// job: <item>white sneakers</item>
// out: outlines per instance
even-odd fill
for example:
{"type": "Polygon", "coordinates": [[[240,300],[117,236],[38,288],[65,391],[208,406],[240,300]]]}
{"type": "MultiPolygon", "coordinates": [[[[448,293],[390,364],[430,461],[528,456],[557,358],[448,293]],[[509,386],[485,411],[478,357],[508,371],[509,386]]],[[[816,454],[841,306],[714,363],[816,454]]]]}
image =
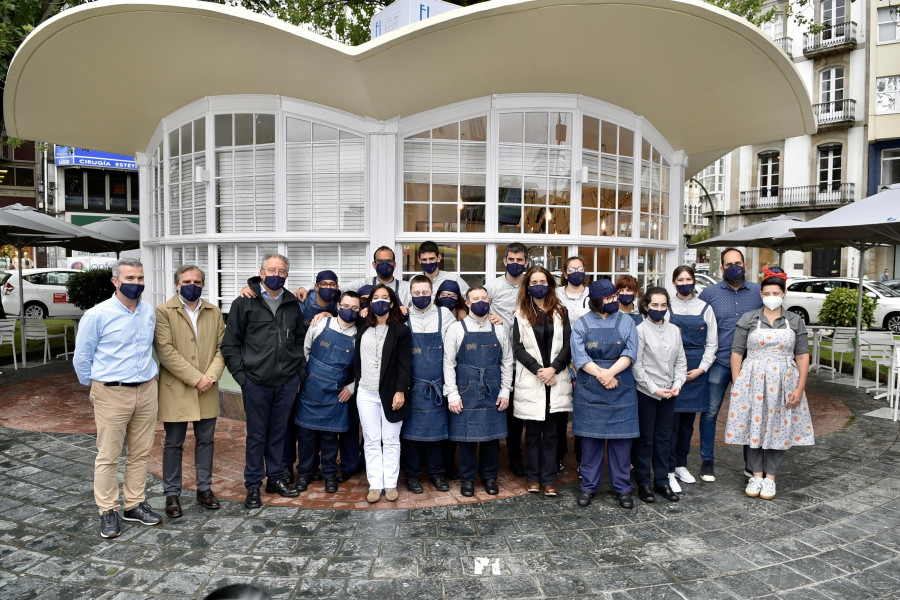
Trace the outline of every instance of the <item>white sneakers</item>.
{"type": "Polygon", "coordinates": [[[766,500],[770,500],[775,498],[776,494],[776,484],[774,480],[768,478],[764,478],[762,483],[762,487],[760,492],[759,497],[766,500]]]}
{"type": "Polygon", "coordinates": [[[745,494],[749,497],[754,498],[759,497],[763,486],[763,479],[756,477],[751,477],[745,489],[745,494]]]}
{"type": "Polygon", "coordinates": [[[681,493],[682,489],[679,484],[676,478],[675,473],[669,473],[668,476],[669,486],[673,492],[677,493],[681,493]]]}
{"type": "MultiPolygon", "coordinates": [[[[685,483],[692,484],[696,482],[696,480],[687,469],[686,467],[676,467],[674,471],[674,477],[685,483]]],[[[671,474],[670,477],[671,480],[671,474]]]]}

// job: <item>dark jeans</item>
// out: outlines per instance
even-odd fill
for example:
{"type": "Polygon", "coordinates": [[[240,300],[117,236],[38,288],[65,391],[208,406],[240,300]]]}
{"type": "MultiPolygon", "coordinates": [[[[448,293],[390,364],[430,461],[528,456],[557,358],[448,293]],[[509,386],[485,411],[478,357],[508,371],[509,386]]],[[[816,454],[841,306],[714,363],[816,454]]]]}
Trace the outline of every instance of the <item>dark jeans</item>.
{"type": "Polygon", "coordinates": [[[583,492],[594,493],[598,490],[603,471],[604,450],[608,451],[608,457],[611,485],[614,492],[619,493],[631,492],[632,488],[630,476],[630,461],[632,439],[602,439],[583,437],[581,442],[582,452],[581,470],[582,482],[580,488],[583,492]]]}
{"type": "Polygon", "coordinates": [[[675,402],[675,398],[660,400],[637,391],[640,435],[635,442],[632,453],[636,483],[640,486],[659,485],[668,485],[669,457],[671,450],[671,438],[675,402]],[[651,460],[653,469],[653,476],[651,479],[651,460]]]}
{"type": "Polygon", "coordinates": [[[293,419],[292,409],[299,384],[299,374],[282,385],[278,386],[266,386],[258,385],[248,378],[242,387],[243,403],[246,416],[246,442],[244,483],[246,488],[259,488],[265,476],[273,484],[283,478],[284,440],[288,421],[293,419]]]}
{"type": "Polygon", "coordinates": [[[557,462],[563,462],[568,452],[568,437],[567,439],[569,418],[571,413],[566,412],[562,413],[557,413],[557,423],[558,427],[557,432],[557,449],[556,458],[557,462]]]}
{"type": "Polygon", "coordinates": [[[544,485],[556,485],[558,473],[558,443],[559,421],[565,422],[566,413],[547,413],[544,421],[525,420],[525,476],[526,482],[535,482],[544,485]]]}
{"type": "Polygon", "coordinates": [[[456,471],[457,442],[448,439],[441,442],[442,446],[442,464],[445,470],[445,473],[449,471],[456,471]]]}
{"type": "Polygon", "coordinates": [[[443,441],[414,441],[401,438],[401,454],[400,461],[401,467],[408,477],[421,477],[421,459],[423,455],[430,476],[443,475],[444,471],[443,460],[443,441]]]}
{"type": "Polygon", "coordinates": [[[670,446],[669,467],[671,471],[678,467],[686,467],[686,463],[694,430],[694,423],[697,413],[679,413],[675,412],[673,416],[673,422],[671,442],[670,446]]]}
{"type": "Polygon", "coordinates": [[[357,470],[361,464],[360,451],[360,426],[359,415],[356,404],[355,397],[348,401],[349,405],[348,408],[349,426],[348,431],[338,434],[340,449],[340,467],[342,471],[349,472],[357,470]]]}
{"type": "Polygon", "coordinates": [[[461,481],[475,481],[476,472],[480,474],[483,480],[496,479],[498,474],[499,439],[485,442],[458,442],[459,454],[459,477],[461,481]],[[478,452],[478,457],[476,462],[476,452],[478,452]],[[480,443],[480,452],[478,448],[480,443]]]}
{"type": "Polygon", "coordinates": [[[716,423],[723,400],[728,387],[731,383],[731,369],[716,362],[709,368],[709,403],[706,410],[701,413],[700,424],[700,453],[702,461],[714,461],[714,448],[716,433],[716,423]]]}
{"type": "MultiPolygon", "coordinates": [[[[182,461],[183,447],[186,436],[188,422],[164,422],[165,440],[162,464],[165,496],[180,495],[182,491],[182,461]]],[[[214,417],[193,422],[193,430],[195,438],[194,457],[197,490],[202,491],[210,489],[211,483],[214,448],[214,438],[217,419],[214,417]]]]}
{"type": "Polygon", "coordinates": [[[299,444],[298,433],[299,426],[296,425],[294,420],[300,400],[299,399],[299,394],[297,394],[293,403],[287,425],[284,440],[283,465],[283,469],[291,468],[297,463],[299,454],[298,448],[299,444]]]}
{"type": "Polygon", "coordinates": [[[318,463],[318,450],[321,449],[321,473],[324,478],[333,478],[337,476],[338,467],[337,460],[339,445],[337,432],[311,430],[297,425],[297,433],[299,440],[299,462],[297,470],[297,475],[308,480],[312,477],[314,469],[318,463]]]}
{"type": "Polygon", "coordinates": [[[522,437],[524,426],[524,420],[514,417],[514,393],[510,391],[509,405],[506,410],[507,424],[508,434],[506,440],[507,451],[510,462],[522,462],[522,437]]]}

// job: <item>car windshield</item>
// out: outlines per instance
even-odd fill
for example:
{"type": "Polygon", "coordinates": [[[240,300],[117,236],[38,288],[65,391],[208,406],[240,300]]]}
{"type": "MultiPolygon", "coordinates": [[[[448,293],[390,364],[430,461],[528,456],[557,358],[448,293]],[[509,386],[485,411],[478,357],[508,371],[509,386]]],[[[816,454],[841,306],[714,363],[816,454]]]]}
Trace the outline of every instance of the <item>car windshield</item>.
{"type": "Polygon", "coordinates": [[[887,297],[900,297],[900,293],[893,289],[880,283],[876,282],[867,282],[865,285],[870,288],[887,297]]]}

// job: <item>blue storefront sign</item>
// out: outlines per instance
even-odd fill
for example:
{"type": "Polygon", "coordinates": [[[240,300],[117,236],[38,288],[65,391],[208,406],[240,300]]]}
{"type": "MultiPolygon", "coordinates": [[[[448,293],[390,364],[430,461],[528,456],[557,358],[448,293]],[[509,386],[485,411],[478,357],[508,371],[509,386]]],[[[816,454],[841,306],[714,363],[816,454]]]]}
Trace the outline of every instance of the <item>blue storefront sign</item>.
{"type": "Polygon", "coordinates": [[[56,166],[79,166],[120,169],[137,171],[136,158],[103,152],[62,146],[55,146],[54,158],[56,166]]]}

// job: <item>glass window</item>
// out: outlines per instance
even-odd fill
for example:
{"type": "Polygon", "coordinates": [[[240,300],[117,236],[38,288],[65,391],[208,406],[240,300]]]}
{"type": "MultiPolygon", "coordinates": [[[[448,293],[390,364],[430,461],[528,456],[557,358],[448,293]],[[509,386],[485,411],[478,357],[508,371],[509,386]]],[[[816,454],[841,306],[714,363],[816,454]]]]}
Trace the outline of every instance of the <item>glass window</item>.
{"type": "Polygon", "coordinates": [[[154,151],[151,162],[151,219],[154,236],[161,237],[165,235],[165,198],[163,156],[163,146],[161,142],[158,148],[154,151]]]}
{"type": "MultiPolygon", "coordinates": [[[[550,271],[557,279],[557,283],[560,281],[562,266],[565,261],[571,254],[569,246],[559,246],[527,245],[527,266],[530,267],[538,265],[542,266],[550,271]]],[[[498,274],[503,274],[506,268],[502,261],[506,256],[506,250],[507,244],[496,244],[496,254],[495,269],[498,274]]]]}
{"type": "Polygon", "coordinates": [[[665,286],[667,277],[665,261],[666,252],[664,250],[638,249],[637,263],[637,277],[640,288],[645,289],[650,286],[665,286]]]}
{"type": "Polygon", "coordinates": [[[773,205],[777,202],[779,196],[780,186],[780,152],[763,152],[758,155],[758,184],[760,200],[760,205],[765,206],[767,202],[773,205]]]}
{"type": "Polygon", "coordinates": [[[888,114],[900,112],[900,75],[885,77],[880,77],[876,79],[876,114],[888,114]]]}
{"type": "Polygon", "coordinates": [[[900,41],[900,27],[891,15],[891,10],[898,10],[893,6],[885,6],[877,8],[877,42],[895,42],[900,41]]]}
{"type": "Polygon", "coordinates": [[[128,174],[124,172],[114,171],[108,172],[109,180],[110,210],[113,211],[123,212],[127,210],[128,192],[128,174]]]}
{"type": "Polygon", "coordinates": [[[86,170],[88,205],[88,210],[94,210],[105,211],[107,208],[106,195],[106,175],[103,171],[95,170],[86,170]]]}
{"type": "MultiPolygon", "coordinates": [[[[216,233],[269,232],[275,231],[275,143],[254,144],[254,139],[270,140],[268,115],[236,114],[232,115],[216,115],[215,187],[216,233]],[[256,127],[262,129],[254,134],[256,127]]],[[[175,168],[180,168],[182,175],[179,180],[182,201],[186,195],[196,201],[201,189],[191,190],[191,169],[185,171],[183,161],[176,165],[170,164],[170,176],[175,168]]],[[[196,202],[177,204],[174,196],[170,196],[170,210],[187,211],[200,208],[200,204],[196,202]]],[[[194,164],[201,167],[204,154],[194,155],[194,164]]],[[[205,189],[201,183],[198,188],[205,189]]]]}
{"type": "Polygon", "coordinates": [[[585,115],[583,119],[584,144],[582,151],[582,165],[587,171],[587,180],[582,183],[582,235],[631,237],[633,233],[633,177],[634,169],[633,146],[634,131],[585,115]]]}
{"type": "MultiPolygon", "coordinates": [[[[205,119],[201,118],[169,132],[169,235],[206,234],[206,209],[207,187],[203,181],[195,181],[195,170],[206,170],[205,135],[205,119]]],[[[217,115],[217,119],[229,115],[217,115]]]]}
{"type": "MultiPolygon", "coordinates": [[[[481,244],[438,244],[439,248],[443,258],[439,266],[440,270],[458,274],[469,286],[484,285],[486,269],[486,246],[481,244]]],[[[408,280],[423,271],[417,259],[419,244],[407,243],[403,246],[402,257],[402,268],[404,275],[404,279],[408,280]]]]}
{"type": "Polygon", "coordinates": [[[642,142],[640,218],[639,225],[640,237],[659,240],[667,240],[669,224],[668,210],[669,194],[669,172],[670,166],[657,150],[646,140],[642,142]]]}
{"type": "Polygon", "coordinates": [[[0,186],[28,187],[32,189],[35,185],[34,172],[34,165],[25,163],[16,163],[4,160],[0,160],[0,186]]]}
{"type": "Polygon", "coordinates": [[[65,201],[66,210],[83,210],[86,208],[84,194],[84,172],[80,169],[67,169],[64,171],[65,201]]]}
{"type": "Polygon", "coordinates": [[[884,186],[889,186],[895,184],[900,183],[900,149],[886,149],[881,151],[881,173],[879,187],[884,186]]]}
{"type": "Polygon", "coordinates": [[[841,154],[842,146],[839,144],[831,144],[818,147],[818,177],[819,193],[839,193],[842,174],[842,159],[841,154]]]}

